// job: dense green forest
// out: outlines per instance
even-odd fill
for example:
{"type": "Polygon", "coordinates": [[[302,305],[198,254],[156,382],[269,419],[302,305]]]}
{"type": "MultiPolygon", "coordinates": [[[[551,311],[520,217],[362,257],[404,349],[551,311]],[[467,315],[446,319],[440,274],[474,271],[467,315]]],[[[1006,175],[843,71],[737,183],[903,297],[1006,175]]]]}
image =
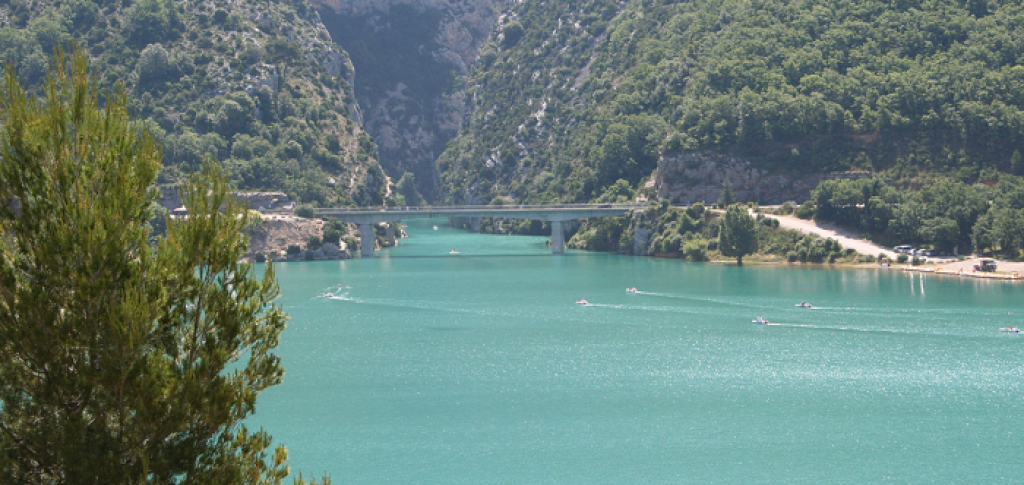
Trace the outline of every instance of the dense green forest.
{"type": "Polygon", "coordinates": [[[881,179],[861,180],[835,180],[823,182],[814,192],[807,206],[818,220],[830,221],[860,230],[877,241],[892,245],[907,244],[931,246],[941,254],[991,252],[1016,259],[1024,248],[1024,178],[1004,174],[995,178],[988,178],[972,186],[951,178],[936,178],[925,183],[917,190],[897,190],[881,179]]]}
{"type": "Polygon", "coordinates": [[[206,154],[223,161],[229,175],[239,188],[285,190],[301,201],[322,204],[381,203],[387,181],[378,162],[373,141],[351,117],[356,108],[349,80],[353,74],[347,55],[335,46],[315,11],[306,0],[239,1],[103,0],[0,0],[0,60],[16,63],[21,80],[34,92],[39,94],[47,62],[55,49],[76,45],[87,51],[102,88],[109,89],[119,82],[127,87],[137,116],[148,120],[148,126],[165,145],[161,183],[178,183],[186,173],[195,172],[206,154]]]}
{"type": "Polygon", "coordinates": [[[1024,143],[1024,67],[1019,65],[1024,49],[1024,7],[1018,2],[999,0],[845,0],[713,0],[693,2],[585,0],[573,1],[522,2],[513,7],[491,42],[484,46],[479,64],[466,86],[476,102],[467,127],[438,161],[448,194],[454,201],[487,201],[498,195],[532,201],[582,201],[595,199],[620,178],[635,188],[655,171],[662,155],[683,152],[718,152],[748,159],[764,170],[786,173],[824,173],[853,170],[884,174],[898,186],[922,174],[941,174],[973,184],[985,169],[1020,172],[1024,167],[1010,160],[1024,143]]]}

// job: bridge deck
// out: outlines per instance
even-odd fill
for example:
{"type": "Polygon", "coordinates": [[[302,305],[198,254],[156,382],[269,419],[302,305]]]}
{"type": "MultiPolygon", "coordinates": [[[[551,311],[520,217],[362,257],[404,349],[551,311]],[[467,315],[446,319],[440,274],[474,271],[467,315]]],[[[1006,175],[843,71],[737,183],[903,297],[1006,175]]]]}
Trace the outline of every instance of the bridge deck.
{"type": "Polygon", "coordinates": [[[622,215],[629,211],[645,207],[643,204],[559,204],[555,205],[517,205],[495,206],[421,206],[370,208],[320,208],[315,210],[316,216],[332,217],[343,221],[357,223],[372,223],[423,218],[469,217],[489,217],[519,219],[535,219],[549,221],[565,221],[583,218],[622,215]]]}
{"type": "Polygon", "coordinates": [[[630,211],[646,207],[642,204],[560,204],[556,205],[458,206],[395,207],[369,208],[322,208],[314,210],[318,217],[332,217],[342,221],[359,224],[361,236],[361,254],[365,257],[372,257],[374,249],[375,241],[372,224],[422,218],[463,217],[490,217],[514,219],[537,219],[551,222],[552,230],[551,247],[554,254],[561,254],[564,250],[564,223],[575,219],[624,215],[630,211]]]}

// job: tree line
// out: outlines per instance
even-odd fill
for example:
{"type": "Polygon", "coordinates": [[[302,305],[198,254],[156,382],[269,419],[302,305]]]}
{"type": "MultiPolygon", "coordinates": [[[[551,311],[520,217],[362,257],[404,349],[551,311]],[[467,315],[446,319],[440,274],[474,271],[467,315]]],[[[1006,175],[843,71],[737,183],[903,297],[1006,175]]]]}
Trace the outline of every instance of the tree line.
{"type": "Polygon", "coordinates": [[[929,246],[945,254],[963,254],[992,252],[1015,259],[1024,248],[1024,178],[991,172],[991,178],[972,184],[949,178],[942,177],[918,180],[919,187],[896,188],[879,177],[859,180],[828,180],[821,182],[813,192],[805,215],[811,215],[818,220],[833,222],[862,231],[878,242],[890,245],[908,244],[929,246]]]}

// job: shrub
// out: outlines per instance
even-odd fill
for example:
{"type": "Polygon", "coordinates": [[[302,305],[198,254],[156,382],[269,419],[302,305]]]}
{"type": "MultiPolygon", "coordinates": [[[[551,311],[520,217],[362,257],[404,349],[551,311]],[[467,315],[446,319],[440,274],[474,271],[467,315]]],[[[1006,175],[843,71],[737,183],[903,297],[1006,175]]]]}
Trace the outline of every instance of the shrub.
{"type": "Polygon", "coordinates": [[[315,218],[315,211],[312,206],[307,204],[299,205],[295,210],[295,215],[299,217],[308,218],[315,218]]]}
{"type": "Polygon", "coordinates": [[[320,237],[316,236],[313,236],[308,239],[307,246],[308,250],[315,250],[319,249],[322,245],[322,241],[320,237]]]}
{"type": "Polygon", "coordinates": [[[897,257],[896,261],[900,264],[903,264],[907,262],[909,258],[907,254],[903,253],[900,253],[897,257]]]}
{"type": "Polygon", "coordinates": [[[298,254],[302,252],[302,248],[298,245],[296,244],[292,244],[287,247],[286,253],[289,255],[294,255],[298,254]]]}
{"type": "Polygon", "coordinates": [[[682,253],[687,260],[695,262],[702,262],[707,260],[708,241],[701,239],[693,239],[684,243],[682,249],[682,253]]]}
{"type": "Polygon", "coordinates": [[[795,209],[794,213],[798,218],[803,219],[809,219],[813,217],[815,212],[815,208],[813,202],[809,201],[806,201],[796,209],[795,209]]]}
{"type": "Polygon", "coordinates": [[[339,230],[332,228],[326,228],[323,233],[323,243],[330,243],[335,245],[339,245],[341,234],[339,230]]]}

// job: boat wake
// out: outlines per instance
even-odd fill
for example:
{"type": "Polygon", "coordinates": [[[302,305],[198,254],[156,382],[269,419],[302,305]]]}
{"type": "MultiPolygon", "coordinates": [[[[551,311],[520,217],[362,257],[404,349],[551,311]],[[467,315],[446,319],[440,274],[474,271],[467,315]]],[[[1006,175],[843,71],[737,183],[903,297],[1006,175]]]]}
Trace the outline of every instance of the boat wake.
{"type": "Polygon", "coordinates": [[[643,295],[661,298],[666,298],[705,303],[710,303],[745,308],[761,308],[761,305],[746,303],[741,303],[722,299],[690,296],[677,294],[638,291],[634,294],[643,295]]]}
{"type": "Polygon", "coordinates": [[[677,313],[700,315],[705,315],[709,313],[706,308],[694,307],[656,306],[618,304],[590,303],[585,306],[592,307],[605,308],[614,310],[635,311],[649,311],[654,312],[677,313]]]}

